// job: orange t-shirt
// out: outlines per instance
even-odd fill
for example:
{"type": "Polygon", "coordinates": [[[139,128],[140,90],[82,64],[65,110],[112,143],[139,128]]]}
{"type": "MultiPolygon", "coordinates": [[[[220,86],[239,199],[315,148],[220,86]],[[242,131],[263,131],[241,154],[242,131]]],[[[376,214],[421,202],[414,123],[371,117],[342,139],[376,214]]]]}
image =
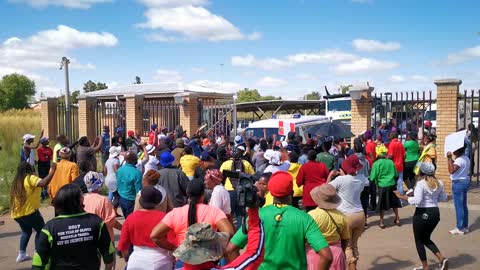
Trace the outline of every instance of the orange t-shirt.
{"type": "MultiPolygon", "coordinates": [[[[189,206],[188,204],[182,207],[175,208],[164,217],[162,221],[167,226],[172,229],[176,236],[176,246],[180,245],[185,239],[185,234],[188,228],[188,214],[189,206]]],[[[216,224],[219,220],[227,218],[223,211],[215,207],[204,204],[197,204],[197,223],[207,223],[211,225],[213,230],[217,231],[216,224]]]]}
{"type": "Polygon", "coordinates": [[[72,162],[62,159],[57,163],[57,167],[53,177],[49,185],[49,193],[52,200],[55,198],[58,191],[63,186],[73,182],[79,175],[79,169],[76,163],[72,162]]]}

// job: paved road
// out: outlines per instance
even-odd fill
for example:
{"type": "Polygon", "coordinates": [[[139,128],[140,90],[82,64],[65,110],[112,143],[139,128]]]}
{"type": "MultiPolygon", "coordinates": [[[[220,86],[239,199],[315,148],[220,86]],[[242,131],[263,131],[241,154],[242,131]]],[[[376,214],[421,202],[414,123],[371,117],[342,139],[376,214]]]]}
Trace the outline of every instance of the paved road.
{"type": "MultiPolygon", "coordinates": [[[[383,230],[378,227],[378,216],[369,217],[370,228],[360,238],[359,247],[361,256],[358,269],[383,270],[394,270],[411,269],[419,264],[418,257],[414,245],[411,224],[411,216],[415,208],[409,206],[400,210],[402,227],[393,226],[393,215],[387,216],[386,223],[388,227],[383,230]]],[[[433,239],[444,255],[450,259],[451,269],[480,270],[480,190],[474,190],[470,195],[473,204],[470,208],[470,221],[472,233],[462,236],[451,236],[447,232],[454,227],[455,221],[454,209],[451,202],[441,205],[441,221],[433,235],[433,239]]],[[[0,269],[30,269],[31,262],[15,263],[15,259],[18,251],[19,229],[17,224],[8,216],[0,217],[5,221],[5,225],[0,226],[0,269]]],[[[49,207],[40,209],[46,220],[52,217],[53,209],[49,207]]],[[[33,254],[33,236],[29,244],[28,253],[33,254]]],[[[120,258],[117,269],[123,269],[124,263],[120,258]]],[[[433,255],[427,251],[428,257],[433,262],[433,255]]],[[[118,242],[118,231],[116,237],[118,242]]]]}

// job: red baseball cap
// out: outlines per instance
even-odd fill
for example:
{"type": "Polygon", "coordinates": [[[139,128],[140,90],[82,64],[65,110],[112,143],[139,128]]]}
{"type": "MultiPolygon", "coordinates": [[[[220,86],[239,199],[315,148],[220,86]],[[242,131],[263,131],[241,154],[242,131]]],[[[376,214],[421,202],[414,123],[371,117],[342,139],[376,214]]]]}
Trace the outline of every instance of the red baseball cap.
{"type": "Polygon", "coordinates": [[[284,197],[292,194],[293,188],[293,178],[291,174],[287,172],[283,171],[278,171],[273,174],[270,179],[268,183],[268,189],[272,196],[277,197],[284,197]]]}

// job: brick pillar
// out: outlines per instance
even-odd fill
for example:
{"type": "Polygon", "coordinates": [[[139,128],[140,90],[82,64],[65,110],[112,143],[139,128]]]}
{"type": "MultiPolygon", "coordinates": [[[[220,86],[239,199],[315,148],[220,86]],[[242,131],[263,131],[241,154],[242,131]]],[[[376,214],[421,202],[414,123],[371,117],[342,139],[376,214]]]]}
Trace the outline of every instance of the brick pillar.
{"type": "Polygon", "coordinates": [[[42,128],[44,131],[44,136],[48,138],[53,141],[58,134],[57,133],[57,98],[49,98],[41,100],[41,116],[42,128]]]}
{"type": "Polygon", "coordinates": [[[79,108],[78,111],[79,133],[79,137],[85,136],[92,142],[101,133],[97,134],[96,127],[96,119],[95,115],[96,97],[91,97],[83,96],[78,99],[78,104],[79,108]]]}
{"type": "Polygon", "coordinates": [[[198,118],[199,116],[197,106],[198,98],[198,94],[189,92],[185,93],[176,94],[174,98],[175,98],[177,103],[179,99],[183,98],[184,100],[183,105],[179,105],[180,123],[185,131],[186,130],[188,135],[191,136],[196,132],[199,127],[198,122],[198,118]]]}
{"type": "Polygon", "coordinates": [[[374,88],[369,86],[351,86],[350,90],[352,98],[351,99],[351,132],[356,136],[360,135],[367,130],[371,128],[372,99],[371,94],[374,88]],[[360,99],[354,99],[353,91],[360,95],[360,99]]]}
{"type": "Polygon", "coordinates": [[[140,130],[140,134],[143,134],[143,106],[144,96],[142,95],[130,94],[132,95],[126,95],[126,127],[127,131],[131,130],[135,132],[140,130]]]}
{"type": "Polygon", "coordinates": [[[451,184],[450,175],[448,171],[447,162],[444,151],[444,147],[445,137],[450,134],[457,131],[458,127],[458,104],[459,86],[463,81],[456,79],[443,79],[433,81],[437,86],[437,107],[436,130],[437,139],[436,143],[437,159],[437,167],[436,176],[444,182],[447,193],[451,194],[451,184]]]}

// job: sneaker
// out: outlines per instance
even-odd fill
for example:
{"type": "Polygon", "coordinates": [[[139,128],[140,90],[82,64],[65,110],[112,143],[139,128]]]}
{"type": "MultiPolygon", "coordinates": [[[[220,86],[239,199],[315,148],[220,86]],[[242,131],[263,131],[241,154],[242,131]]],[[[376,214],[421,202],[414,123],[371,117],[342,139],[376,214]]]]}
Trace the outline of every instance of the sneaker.
{"type": "Polygon", "coordinates": [[[465,233],[469,233],[471,231],[467,228],[465,228],[461,230],[465,233]]]}
{"type": "Polygon", "coordinates": [[[450,234],[455,235],[464,235],[464,231],[460,230],[457,228],[454,229],[449,231],[450,234]]]}
{"type": "Polygon", "coordinates": [[[448,270],[448,259],[444,258],[441,263],[440,262],[438,266],[439,270],[448,270]]]}
{"type": "Polygon", "coordinates": [[[412,194],[413,194],[414,190],[413,189],[409,189],[406,193],[407,197],[408,196],[412,194]]]}
{"type": "Polygon", "coordinates": [[[21,253],[17,256],[16,261],[18,263],[26,261],[33,259],[25,253],[21,253]]]}

